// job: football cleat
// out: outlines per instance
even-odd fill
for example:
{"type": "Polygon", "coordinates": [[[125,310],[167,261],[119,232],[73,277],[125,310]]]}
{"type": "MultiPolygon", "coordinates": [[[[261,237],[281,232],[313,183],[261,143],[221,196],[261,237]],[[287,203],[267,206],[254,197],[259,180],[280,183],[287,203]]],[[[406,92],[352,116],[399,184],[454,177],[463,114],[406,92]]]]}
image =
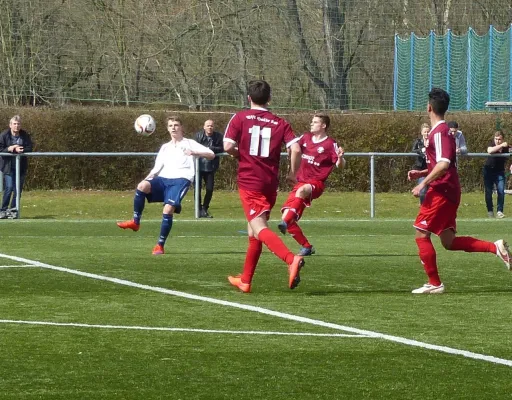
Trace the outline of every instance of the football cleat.
{"type": "Polygon", "coordinates": [[[280,232],[284,235],[286,234],[287,230],[287,223],[285,221],[282,221],[278,224],[278,228],[280,232]]]}
{"type": "Polygon", "coordinates": [[[444,292],[444,286],[442,283],[438,286],[427,283],[428,284],[424,284],[421,288],[415,289],[410,293],[415,294],[440,294],[444,292]]]}
{"type": "Polygon", "coordinates": [[[310,256],[314,254],[315,254],[315,249],[312,245],[311,247],[301,247],[298,253],[297,254],[301,256],[310,256]]]}
{"type": "Polygon", "coordinates": [[[292,263],[288,266],[289,278],[289,288],[292,289],[296,288],[299,284],[301,280],[300,277],[300,271],[303,266],[304,266],[305,262],[303,256],[297,255],[295,255],[292,263]]]}
{"type": "Polygon", "coordinates": [[[140,227],[140,224],[136,224],[134,220],[132,219],[133,220],[129,220],[121,222],[117,222],[117,226],[118,226],[123,229],[130,229],[134,231],[138,231],[140,227]]]}
{"type": "Polygon", "coordinates": [[[153,248],[152,253],[154,255],[163,255],[165,253],[163,245],[158,244],[153,248]]]}
{"type": "Polygon", "coordinates": [[[251,284],[249,283],[243,283],[241,280],[241,275],[236,275],[238,276],[228,276],[228,280],[230,284],[236,287],[240,290],[245,293],[250,293],[251,289],[251,284]]]}
{"type": "Polygon", "coordinates": [[[503,240],[499,240],[493,243],[496,245],[496,254],[504,263],[508,270],[511,270],[510,258],[511,258],[509,247],[508,243],[503,240]]]}

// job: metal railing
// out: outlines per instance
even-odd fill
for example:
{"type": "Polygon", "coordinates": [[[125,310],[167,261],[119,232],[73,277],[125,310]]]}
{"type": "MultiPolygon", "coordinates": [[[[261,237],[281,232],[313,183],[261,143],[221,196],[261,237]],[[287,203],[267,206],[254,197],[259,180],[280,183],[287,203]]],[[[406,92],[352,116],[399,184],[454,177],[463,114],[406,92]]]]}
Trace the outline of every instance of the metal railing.
{"type": "MultiPolygon", "coordinates": [[[[20,218],[21,211],[20,208],[20,165],[21,157],[117,157],[121,156],[131,157],[152,156],[156,157],[157,153],[151,152],[57,152],[34,152],[23,154],[16,154],[6,153],[1,156],[15,157],[16,173],[16,192],[17,218],[20,218]]],[[[375,157],[418,157],[417,153],[388,153],[374,152],[366,153],[350,152],[343,155],[348,158],[353,157],[369,157],[370,161],[370,218],[375,218],[375,157]]],[[[199,218],[200,209],[199,186],[200,184],[199,179],[195,179],[194,207],[194,211],[195,218],[199,218]]],[[[509,158],[512,154],[469,153],[459,157],[505,157],[509,158]]],[[[199,158],[196,158],[196,171],[199,171],[199,158]]],[[[217,155],[220,156],[227,156],[226,152],[217,155]]],[[[286,153],[281,153],[282,158],[288,155],[286,153]]],[[[3,186],[3,177],[0,172],[0,176],[3,186]]]]}

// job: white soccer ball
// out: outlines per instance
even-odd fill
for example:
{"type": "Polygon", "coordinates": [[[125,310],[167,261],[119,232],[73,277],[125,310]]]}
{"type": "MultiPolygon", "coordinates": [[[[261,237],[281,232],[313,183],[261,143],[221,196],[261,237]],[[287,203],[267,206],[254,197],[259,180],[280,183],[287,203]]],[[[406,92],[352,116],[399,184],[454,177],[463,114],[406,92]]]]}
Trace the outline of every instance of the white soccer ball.
{"type": "Polygon", "coordinates": [[[150,136],[156,129],[156,123],[154,119],[151,115],[145,114],[143,114],[138,117],[135,121],[134,125],[135,131],[139,134],[143,136],[150,136]]]}

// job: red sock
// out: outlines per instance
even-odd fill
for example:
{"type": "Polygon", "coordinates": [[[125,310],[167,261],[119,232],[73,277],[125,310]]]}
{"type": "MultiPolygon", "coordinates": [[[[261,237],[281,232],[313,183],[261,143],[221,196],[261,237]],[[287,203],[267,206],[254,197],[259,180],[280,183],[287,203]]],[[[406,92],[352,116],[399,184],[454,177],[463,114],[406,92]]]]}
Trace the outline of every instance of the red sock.
{"type": "Polygon", "coordinates": [[[288,225],[287,230],[290,234],[296,241],[299,244],[304,247],[308,247],[308,248],[312,247],[312,246],[307,239],[303,233],[301,229],[297,223],[293,223],[290,225],[288,225]]]}
{"type": "Polygon", "coordinates": [[[441,284],[440,278],[438,274],[438,271],[436,259],[436,252],[434,248],[430,238],[416,238],[416,242],[419,250],[419,255],[420,259],[423,264],[424,269],[429,279],[429,284],[437,286],[441,284]]]}
{"type": "Polygon", "coordinates": [[[294,222],[300,218],[305,208],[304,200],[300,197],[296,197],[291,203],[288,208],[285,216],[283,220],[287,225],[291,225],[294,222]]]}
{"type": "Polygon", "coordinates": [[[259,232],[258,236],[260,241],[264,243],[273,253],[287,264],[291,264],[293,261],[294,255],[286,246],[282,240],[278,237],[276,233],[267,228],[265,228],[259,232]]]}
{"type": "Polygon", "coordinates": [[[256,267],[262,251],[262,242],[257,239],[253,237],[249,237],[249,243],[244,264],[241,280],[244,283],[251,283],[253,278],[256,267]]]}
{"type": "Polygon", "coordinates": [[[452,243],[450,250],[454,251],[458,251],[462,250],[466,252],[488,252],[496,254],[496,246],[494,243],[486,241],[476,239],[472,237],[467,237],[464,236],[460,237],[455,237],[452,243]]]}

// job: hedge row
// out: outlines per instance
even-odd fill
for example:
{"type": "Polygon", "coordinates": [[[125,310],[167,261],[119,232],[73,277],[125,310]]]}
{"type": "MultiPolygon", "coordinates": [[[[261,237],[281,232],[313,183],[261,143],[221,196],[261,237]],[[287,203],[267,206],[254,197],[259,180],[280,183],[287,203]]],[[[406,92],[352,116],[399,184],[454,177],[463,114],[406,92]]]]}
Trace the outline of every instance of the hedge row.
{"type": "MultiPolygon", "coordinates": [[[[41,152],[157,152],[160,146],[170,139],[165,127],[165,116],[176,113],[168,111],[126,108],[100,108],[75,107],[60,109],[34,108],[0,109],[0,119],[5,122],[6,128],[11,115],[21,114],[23,128],[30,132],[35,143],[34,151],[41,152]],[[132,121],[142,113],[151,113],[157,121],[157,130],[151,137],[142,137],[135,134],[132,121]]],[[[25,189],[91,189],[120,190],[133,189],[137,182],[147,174],[154,162],[153,157],[39,157],[31,159],[25,189]]],[[[331,114],[332,123],[330,133],[347,152],[410,152],[414,139],[419,136],[419,126],[428,121],[426,113],[401,113],[355,114],[331,114]]],[[[485,113],[462,113],[448,115],[446,119],[457,120],[465,135],[470,152],[484,152],[497,126],[505,130],[505,141],[510,140],[508,127],[512,127],[512,115],[508,113],[501,114],[485,113]]],[[[381,192],[410,190],[411,185],[406,179],[406,172],[415,160],[411,157],[376,157],[376,189],[381,192]]],[[[344,173],[334,172],[328,183],[329,190],[346,191],[369,191],[369,159],[365,157],[350,157],[344,173]]],[[[230,113],[204,113],[179,111],[178,115],[183,119],[187,136],[193,137],[195,132],[202,128],[205,119],[214,119],[217,130],[223,131],[230,117],[230,113]]],[[[466,191],[482,190],[481,169],[485,159],[461,157],[459,163],[462,185],[466,191]]],[[[235,163],[232,159],[224,157],[215,183],[218,189],[235,189],[235,163]]],[[[298,133],[308,130],[312,113],[283,114],[298,133]]]]}

